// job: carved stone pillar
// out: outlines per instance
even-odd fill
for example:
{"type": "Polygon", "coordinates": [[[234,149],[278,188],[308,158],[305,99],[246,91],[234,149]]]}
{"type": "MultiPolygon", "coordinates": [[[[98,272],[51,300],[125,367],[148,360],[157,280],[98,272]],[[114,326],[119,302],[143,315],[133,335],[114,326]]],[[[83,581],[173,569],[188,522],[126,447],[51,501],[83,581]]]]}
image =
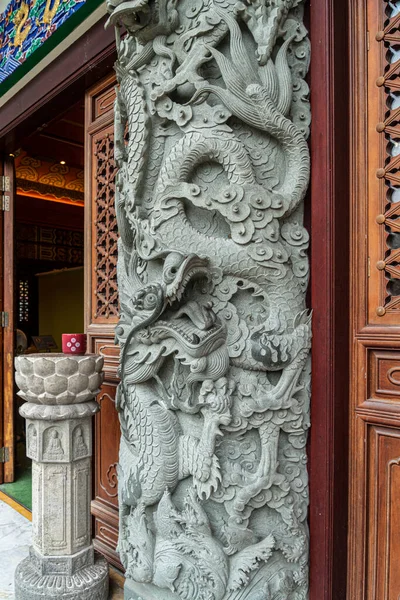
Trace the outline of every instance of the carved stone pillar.
{"type": "Polygon", "coordinates": [[[18,394],[28,402],[19,409],[26,422],[27,454],[32,460],[33,505],[32,510],[33,542],[29,557],[18,566],[15,576],[15,600],[48,600],[58,598],[66,600],[105,600],[108,596],[108,567],[105,560],[95,556],[91,540],[91,518],[90,513],[91,485],[92,417],[100,408],[94,400],[102,381],[103,358],[95,355],[73,356],[58,354],[39,354],[16,357],[16,383],[20,390],[18,394]]]}
{"type": "Polygon", "coordinates": [[[306,444],[309,415],[311,320],[304,301],[308,282],[308,235],[303,226],[303,203],[309,180],[308,138],[310,117],[306,76],[309,60],[309,42],[303,22],[303,0],[140,0],[108,0],[109,22],[116,27],[118,92],[115,110],[115,155],[118,167],[116,209],[120,235],[118,274],[121,314],[116,332],[121,350],[120,385],[117,400],[122,430],[119,477],[120,521],[119,550],[127,575],[126,600],[304,600],[308,595],[308,557],[306,444]],[[118,29],[122,23],[128,34],[122,38],[118,29]]]}

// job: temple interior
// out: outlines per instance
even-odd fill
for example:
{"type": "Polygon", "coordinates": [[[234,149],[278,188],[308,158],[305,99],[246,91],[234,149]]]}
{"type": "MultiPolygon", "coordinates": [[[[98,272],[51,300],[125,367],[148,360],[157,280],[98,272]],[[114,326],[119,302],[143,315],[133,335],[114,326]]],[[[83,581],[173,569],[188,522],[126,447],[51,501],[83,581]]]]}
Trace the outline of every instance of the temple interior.
{"type": "MultiPolygon", "coordinates": [[[[14,354],[61,351],[61,333],[80,333],[84,331],[84,104],[82,100],[54,120],[44,124],[23,141],[15,153],[16,199],[13,278],[17,331],[14,350],[14,354]]],[[[24,421],[17,412],[22,402],[16,395],[15,403],[16,470],[14,482],[1,485],[0,490],[31,510],[31,461],[26,457],[24,421]]]]}

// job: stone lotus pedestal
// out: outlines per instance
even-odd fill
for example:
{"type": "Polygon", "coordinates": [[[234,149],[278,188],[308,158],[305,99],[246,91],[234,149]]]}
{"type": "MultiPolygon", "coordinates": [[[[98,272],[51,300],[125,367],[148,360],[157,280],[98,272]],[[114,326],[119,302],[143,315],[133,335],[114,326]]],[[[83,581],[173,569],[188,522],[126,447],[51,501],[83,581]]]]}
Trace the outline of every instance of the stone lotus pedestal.
{"type": "Polygon", "coordinates": [[[108,598],[108,568],[105,559],[95,556],[91,539],[90,499],[91,493],[92,416],[100,409],[94,399],[102,382],[103,359],[97,355],[68,356],[61,354],[38,354],[16,357],[16,379],[20,396],[28,402],[20,408],[20,413],[26,420],[27,444],[27,454],[32,460],[33,482],[33,508],[32,512],[33,542],[29,557],[20,563],[15,574],[15,600],[28,600],[61,598],[67,600],[102,600],[108,598]]]}

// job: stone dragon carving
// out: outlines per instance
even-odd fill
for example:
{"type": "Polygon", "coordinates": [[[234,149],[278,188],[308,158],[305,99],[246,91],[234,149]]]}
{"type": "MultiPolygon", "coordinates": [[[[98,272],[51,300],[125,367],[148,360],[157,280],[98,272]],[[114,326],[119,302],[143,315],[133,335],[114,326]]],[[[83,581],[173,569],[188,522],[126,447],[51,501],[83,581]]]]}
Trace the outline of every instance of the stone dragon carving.
{"type": "Polygon", "coordinates": [[[109,22],[115,26],[118,54],[116,69],[119,84],[115,108],[115,157],[118,164],[116,210],[120,236],[118,270],[121,316],[115,335],[121,349],[120,384],[117,397],[122,432],[119,471],[120,525],[119,551],[127,573],[126,598],[174,600],[304,600],[308,593],[308,559],[306,442],[309,417],[311,323],[305,304],[308,275],[308,236],[303,224],[303,203],[309,180],[308,130],[310,119],[307,83],[309,47],[301,0],[130,0],[107,0],[109,22]]]}

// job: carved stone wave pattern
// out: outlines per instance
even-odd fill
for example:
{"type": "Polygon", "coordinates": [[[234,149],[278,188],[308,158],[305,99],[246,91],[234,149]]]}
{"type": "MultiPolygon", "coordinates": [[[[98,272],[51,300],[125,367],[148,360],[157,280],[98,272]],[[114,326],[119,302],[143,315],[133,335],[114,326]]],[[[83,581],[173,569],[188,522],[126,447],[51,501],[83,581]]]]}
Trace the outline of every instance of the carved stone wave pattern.
{"type": "Polygon", "coordinates": [[[125,599],[141,596],[147,600],[305,600],[308,596],[308,496],[306,444],[309,424],[311,319],[304,302],[308,281],[308,235],[303,225],[303,203],[309,180],[308,138],[310,115],[306,77],[310,53],[301,0],[254,0],[244,3],[233,0],[108,0],[109,24],[115,25],[118,55],[116,68],[119,85],[115,107],[116,211],[119,229],[118,281],[121,313],[115,336],[121,348],[120,379],[116,402],[122,430],[119,463],[120,555],[126,571],[125,599]],[[120,36],[120,24],[128,33],[120,36]]]}
{"type": "Polygon", "coordinates": [[[376,81],[377,86],[384,89],[385,100],[382,104],[382,121],[377,124],[376,130],[386,137],[386,156],[385,165],[377,170],[377,177],[383,180],[385,188],[383,212],[376,217],[377,224],[384,226],[384,246],[381,260],[377,261],[376,268],[382,273],[384,294],[381,300],[381,304],[377,309],[378,316],[382,316],[388,312],[400,312],[400,160],[400,55],[399,51],[400,37],[399,31],[400,19],[400,6],[396,3],[384,1],[381,5],[385,15],[384,29],[376,34],[376,40],[382,43],[382,50],[384,57],[384,72],[376,81]]]}
{"type": "Polygon", "coordinates": [[[96,170],[95,174],[96,186],[96,196],[94,220],[95,232],[94,240],[95,246],[95,274],[96,280],[95,291],[96,301],[94,307],[94,318],[102,317],[109,318],[118,315],[117,262],[117,249],[118,231],[114,204],[115,184],[114,136],[108,132],[105,136],[95,141],[95,148],[96,170]]]}

